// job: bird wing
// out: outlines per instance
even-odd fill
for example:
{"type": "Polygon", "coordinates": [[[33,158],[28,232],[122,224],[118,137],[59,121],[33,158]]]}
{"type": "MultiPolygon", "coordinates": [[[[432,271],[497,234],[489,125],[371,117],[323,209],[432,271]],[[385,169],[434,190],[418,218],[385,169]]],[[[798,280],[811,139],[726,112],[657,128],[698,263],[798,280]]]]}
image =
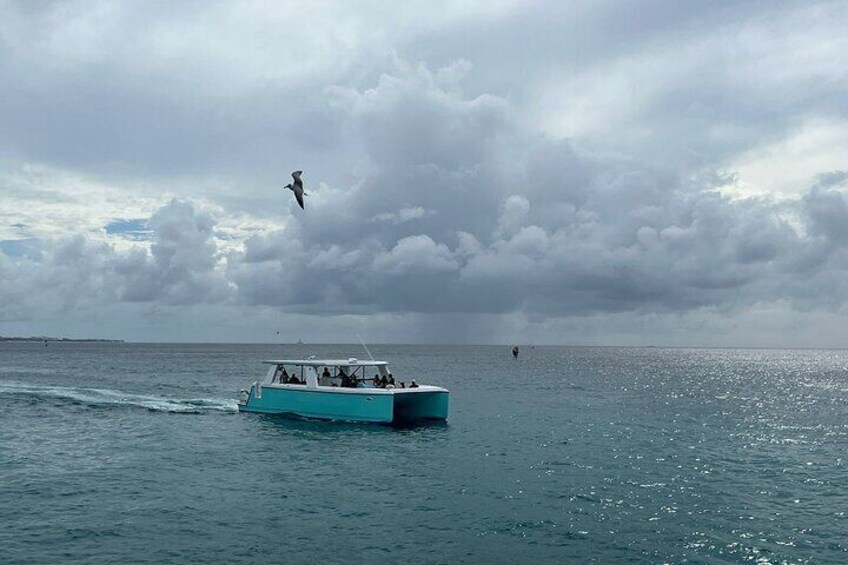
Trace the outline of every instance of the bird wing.
{"type": "Polygon", "coordinates": [[[302,210],[304,209],[303,190],[302,185],[298,183],[293,189],[292,189],[295,195],[297,201],[302,210]]]}

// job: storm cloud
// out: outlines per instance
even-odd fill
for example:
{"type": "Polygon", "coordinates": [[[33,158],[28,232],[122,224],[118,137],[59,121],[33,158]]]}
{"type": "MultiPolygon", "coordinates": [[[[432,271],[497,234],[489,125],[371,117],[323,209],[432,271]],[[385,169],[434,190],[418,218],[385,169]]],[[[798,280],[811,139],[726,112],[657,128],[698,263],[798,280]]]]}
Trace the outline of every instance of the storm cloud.
{"type": "Polygon", "coordinates": [[[342,5],[294,8],[254,4],[78,3],[61,5],[2,4],[0,82],[0,217],[4,220],[0,256],[0,332],[82,331],[82,320],[96,311],[109,335],[125,332],[138,339],[168,339],[150,319],[181,319],[180,339],[196,327],[197,339],[270,340],[276,327],[298,325],[311,340],[344,339],[354,324],[370,327],[376,339],[564,342],[595,334],[594,343],[722,344],[709,336],[722,331],[731,345],[760,319],[771,325],[768,336],[748,343],[769,346],[784,329],[806,346],[844,317],[848,298],[848,176],[840,124],[847,124],[844,14],[832,3],[739,3],[682,10],[677,3],[650,2],[637,12],[605,4],[490,4],[433,10],[413,5],[409,15],[380,7],[354,14],[342,5]],[[305,169],[306,210],[302,212],[282,186],[294,168],[305,169]],[[317,32],[293,38],[276,28],[310,21],[317,32]],[[769,171],[783,171],[792,155],[798,162],[786,179],[769,171]],[[233,318],[256,320],[247,334],[242,328],[233,318]]]}

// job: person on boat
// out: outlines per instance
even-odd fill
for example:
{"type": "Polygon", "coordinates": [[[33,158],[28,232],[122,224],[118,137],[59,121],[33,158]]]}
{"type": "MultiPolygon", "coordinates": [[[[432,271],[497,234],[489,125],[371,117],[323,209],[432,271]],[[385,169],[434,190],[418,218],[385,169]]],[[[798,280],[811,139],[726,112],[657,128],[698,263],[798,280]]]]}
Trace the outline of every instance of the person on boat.
{"type": "Polygon", "coordinates": [[[281,384],[286,383],[288,379],[288,375],[284,367],[280,365],[280,368],[281,372],[279,373],[278,382],[281,384]]]}
{"type": "Polygon", "coordinates": [[[331,375],[329,370],[328,367],[325,366],[322,373],[322,378],[331,378],[331,375]]]}
{"type": "Polygon", "coordinates": [[[372,382],[374,387],[379,387],[381,383],[380,377],[379,374],[375,373],[374,377],[372,382]]]}
{"type": "Polygon", "coordinates": [[[385,375],[381,377],[379,387],[382,388],[386,388],[388,381],[387,377],[385,375]]]}
{"type": "Polygon", "coordinates": [[[395,386],[395,380],[392,373],[389,373],[387,381],[387,386],[390,385],[393,387],[395,386]]]}
{"type": "Polygon", "coordinates": [[[351,388],[356,386],[355,384],[355,380],[352,380],[350,376],[346,372],[343,368],[339,368],[339,375],[341,378],[341,387],[351,388]]]}
{"type": "Polygon", "coordinates": [[[419,386],[413,378],[409,387],[410,388],[418,388],[419,386]]]}

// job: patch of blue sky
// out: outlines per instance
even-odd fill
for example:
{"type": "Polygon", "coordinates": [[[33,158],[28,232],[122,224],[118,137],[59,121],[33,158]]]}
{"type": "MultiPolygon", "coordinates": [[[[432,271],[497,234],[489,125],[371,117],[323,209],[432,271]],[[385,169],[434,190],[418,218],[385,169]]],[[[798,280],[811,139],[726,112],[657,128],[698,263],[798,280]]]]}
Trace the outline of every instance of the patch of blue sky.
{"type": "Polygon", "coordinates": [[[109,222],[105,227],[106,233],[110,235],[120,235],[126,238],[136,240],[148,240],[152,231],[148,228],[146,219],[116,219],[109,222]]]}
{"type": "Polygon", "coordinates": [[[0,251],[8,257],[15,258],[19,258],[24,257],[37,260],[41,260],[43,256],[38,247],[38,240],[32,239],[21,239],[17,240],[4,240],[0,241],[0,251]]]}

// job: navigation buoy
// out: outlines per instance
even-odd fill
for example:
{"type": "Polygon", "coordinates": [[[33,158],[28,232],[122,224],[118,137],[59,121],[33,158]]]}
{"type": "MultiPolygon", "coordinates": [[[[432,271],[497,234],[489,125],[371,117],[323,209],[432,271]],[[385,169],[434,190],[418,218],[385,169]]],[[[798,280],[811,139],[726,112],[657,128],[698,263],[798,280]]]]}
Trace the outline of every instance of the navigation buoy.
{"type": "Polygon", "coordinates": [[[517,359],[519,354],[519,348],[517,345],[512,348],[512,354],[514,359],[517,359]]]}

